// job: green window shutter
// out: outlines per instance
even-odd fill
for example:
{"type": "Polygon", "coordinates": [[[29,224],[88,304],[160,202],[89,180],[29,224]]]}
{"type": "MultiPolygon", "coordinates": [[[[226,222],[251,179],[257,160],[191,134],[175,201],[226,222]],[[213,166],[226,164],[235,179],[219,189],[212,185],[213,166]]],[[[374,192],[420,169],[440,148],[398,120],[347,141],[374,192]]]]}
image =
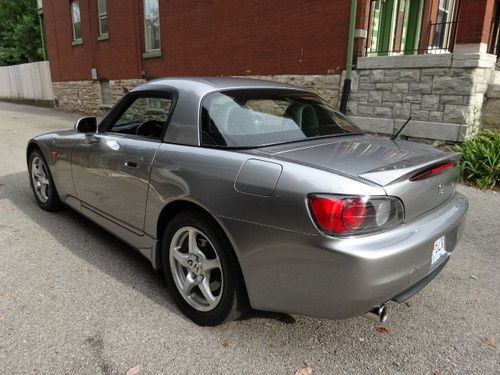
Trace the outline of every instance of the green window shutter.
{"type": "Polygon", "coordinates": [[[405,45],[405,54],[408,55],[414,54],[417,52],[419,43],[421,26],[422,15],[424,2],[423,0],[410,0],[409,9],[409,14],[407,30],[405,45]]]}
{"type": "Polygon", "coordinates": [[[379,51],[378,56],[387,56],[391,46],[392,22],[393,18],[394,4],[395,0],[387,0],[382,2],[381,7],[380,15],[379,34],[377,50],[379,51]]]}

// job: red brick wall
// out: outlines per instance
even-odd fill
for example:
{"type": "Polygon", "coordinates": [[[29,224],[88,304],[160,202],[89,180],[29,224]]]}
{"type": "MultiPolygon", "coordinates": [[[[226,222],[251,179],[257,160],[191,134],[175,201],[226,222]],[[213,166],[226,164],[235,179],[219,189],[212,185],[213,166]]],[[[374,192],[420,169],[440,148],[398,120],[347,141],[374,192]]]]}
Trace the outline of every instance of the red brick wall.
{"type": "Polygon", "coordinates": [[[44,0],[44,7],[50,63],[53,81],[89,80],[91,67],[96,67],[100,78],[115,79],[140,78],[143,72],[148,77],[183,75],[257,75],[290,74],[338,74],[345,68],[350,0],[255,0],[251,1],[205,0],[160,0],[160,10],[162,58],[141,59],[144,50],[142,0],[107,0],[110,40],[98,41],[97,0],[80,0],[82,20],[83,46],[71,46],[72,32],[69,0],[44,0]]]}
{"type": "Polygon", "coordinates": [[[72,46],[72,27],[69,1],[62,0],[44,0],[44,15],[46,26],[48,52],[51,68],[52,80],[57,81],[87,80],[91,78],[90,68],[96,67],[101,78],[113,79],[140,78],[140,47],[135,26],[138,22],[137,17],[137,1],[131,0],[108,0],[108,10],[110,19],[109,28],[110,40],[104,41],[97,41],[99,30],[97,15],[97,1],[80,0],[82,25],[83,45],[77,46],[72,46]]]}
{"type": "Polygon", "coordinates": [[[457,31],[456,44],[482,43],[488,43],[495,2],[495,0],[462,0],[460,5],[459,16],[459,23],[457,31]]]}

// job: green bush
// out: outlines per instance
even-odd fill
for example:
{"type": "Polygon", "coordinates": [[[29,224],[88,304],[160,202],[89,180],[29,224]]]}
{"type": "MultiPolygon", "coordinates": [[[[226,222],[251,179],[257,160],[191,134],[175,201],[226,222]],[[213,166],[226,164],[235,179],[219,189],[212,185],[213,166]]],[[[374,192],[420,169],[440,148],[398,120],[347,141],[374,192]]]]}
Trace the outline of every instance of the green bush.
{"type": "Polygon", "coordinates": [[[462,153],[462,158],[460,163],[461,171],[461,180],[467,182],[474,184],[483,189],[492,189],[500,187],[500,133],[492,131],[487,131],[468,140],[456,147],[456,151],[462,153]]]}

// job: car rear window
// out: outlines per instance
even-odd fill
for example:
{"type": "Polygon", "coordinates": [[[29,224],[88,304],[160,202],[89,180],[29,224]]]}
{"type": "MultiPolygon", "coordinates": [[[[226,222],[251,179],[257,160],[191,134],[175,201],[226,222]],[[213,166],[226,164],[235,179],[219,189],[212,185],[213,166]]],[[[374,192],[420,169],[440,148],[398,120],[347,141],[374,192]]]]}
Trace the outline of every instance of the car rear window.
{"type": "Polygon", "coordinates": [[[361,130],[343,115],[332,108],[317,96],[310,93],[291,90],[273,90],[269,89],[247,90],[233,90],[211,93],[204,98],[202,104],[202,123],[201,136],[202,144],[208,146],[235,147],[254,147],[305,140],[315,138],[349,134],[361,134],[361,130]]]}

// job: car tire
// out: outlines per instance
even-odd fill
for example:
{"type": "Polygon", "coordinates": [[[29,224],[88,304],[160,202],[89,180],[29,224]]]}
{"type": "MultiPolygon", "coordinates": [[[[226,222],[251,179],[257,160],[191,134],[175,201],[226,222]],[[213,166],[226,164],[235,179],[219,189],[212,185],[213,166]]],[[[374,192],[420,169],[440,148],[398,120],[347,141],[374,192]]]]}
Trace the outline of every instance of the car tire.
{"type": "Polygon", "coordinates": [[[60,209],[62,205],[49,168],[45,158],[39,149],[36,148],[31,151],[29,158],[28,167],[30,179],[30,183],[38,205],[43,209],[47,211],[56,211],[60,209]]]}
{"type": "Polygon", "coordinates": [[[248,310],[248,301],[240,269],[232,248],[226,237],[218,225],[209,217],[195,210],[187,210],[177,215],[171,219],[165,229],[162,242],[162,265],[168,288],[172,295],[178,307],[186,316],[199,325],[206,326],[214,326],[237,319],[248,310]]]}

